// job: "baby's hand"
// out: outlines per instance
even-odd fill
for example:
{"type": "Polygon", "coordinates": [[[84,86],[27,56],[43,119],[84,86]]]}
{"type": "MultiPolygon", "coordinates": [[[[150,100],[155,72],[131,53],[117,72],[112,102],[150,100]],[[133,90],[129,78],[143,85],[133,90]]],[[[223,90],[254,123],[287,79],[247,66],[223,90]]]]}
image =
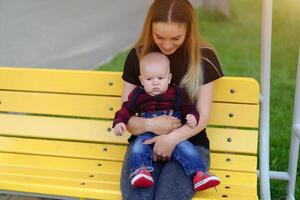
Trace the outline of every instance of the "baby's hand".
{"type": "Polygon", "coordinates": [[[197,124],[197,122],[195,116],[191,114],[187,114],[186,116],[187,124],[190,128],[195,128],[197,124]]]}
{"type": "Polygon", "coordinates": [[[126,130],[126,125],[123,123],[117,123],[114,127],[113,129],[116,136],[122,136],[123,134],[126,130]]]}

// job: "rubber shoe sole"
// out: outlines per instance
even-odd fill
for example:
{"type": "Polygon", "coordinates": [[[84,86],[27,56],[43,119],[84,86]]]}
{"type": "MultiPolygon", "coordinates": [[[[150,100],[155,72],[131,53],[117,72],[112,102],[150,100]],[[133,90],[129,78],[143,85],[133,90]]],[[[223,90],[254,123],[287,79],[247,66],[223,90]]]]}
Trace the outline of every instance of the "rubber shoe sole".
{"type": "Polygon", "coordinates": [[[194,185],[194,190],[197,191],[202,191],[216,186],[220,184],[220,180],[216,177],[209,177],[199,182],[194,185]]]}
{"type": "Polygon", "coordinates": [[[136,177],[135,175],[131,181],[131,184],[135,187],[144,188],[148,188],[152,186],[154,182],[153,178],[150,176],[143,174],[137,174],[136,177]]]}

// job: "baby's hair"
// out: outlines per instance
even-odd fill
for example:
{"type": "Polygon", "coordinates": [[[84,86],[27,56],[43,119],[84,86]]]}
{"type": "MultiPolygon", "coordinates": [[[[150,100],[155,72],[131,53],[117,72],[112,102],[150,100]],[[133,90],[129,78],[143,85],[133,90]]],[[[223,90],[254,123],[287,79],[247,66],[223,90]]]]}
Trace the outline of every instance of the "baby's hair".
{"type": "Polygon", "coordinates": [[[167,66],[170,70],[170,62],[167,56],[161,53],[157,52],[152,52],[145,55],[145,56],[140,59],[140,68],[144,68],[143,67],[148,65],[151,64],[155,63],[159,63],[164,66],[167,66]]]}

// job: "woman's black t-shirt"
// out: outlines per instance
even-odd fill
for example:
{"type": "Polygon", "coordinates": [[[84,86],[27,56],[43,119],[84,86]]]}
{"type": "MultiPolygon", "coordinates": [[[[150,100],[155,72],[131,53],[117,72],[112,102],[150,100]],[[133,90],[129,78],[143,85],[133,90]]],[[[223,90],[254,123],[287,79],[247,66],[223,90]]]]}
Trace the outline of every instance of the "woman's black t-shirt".
{"type": "MultiPolygon", "coordinates": [[[[223,76],[223,73],[218,59],[215,53],[211,48],[207,47],[200,48],[201,54],[202,60],[201,60],[203,75],[203,84],[206,84],[215,80],[223,76]]],[[[170,71],[172,75],[171,83],[174,83],[178,85],[185,74],[187,70],[188,64],[188,57],[183,47],[179,47],[172,55],[168,55],[170,62],[170,71]]],[[[132,49],[129,53],[126,60],[122,76],[123,80],[134,85],[141,86],[139,79],[140,72],[139,67],[139,61],[136,50],[132,49]]],[[[209,141],[206,134],[206,130],[204,129],[199,133],[189,139],[194,145],[205,146],[203,147],[209,148],[209,141]]],[[[129,141],[132,141],[135,137],[131,135],[129,141]]],[[[161,52],[158,48],[156,51],[161,52]]]]}

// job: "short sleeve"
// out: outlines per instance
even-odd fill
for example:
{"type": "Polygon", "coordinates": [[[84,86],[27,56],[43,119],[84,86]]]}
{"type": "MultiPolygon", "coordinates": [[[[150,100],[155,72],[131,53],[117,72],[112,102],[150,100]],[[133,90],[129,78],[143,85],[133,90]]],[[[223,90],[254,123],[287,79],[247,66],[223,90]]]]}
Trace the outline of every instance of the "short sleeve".
{"type": "Polygon", "coordinates": [[[223,76],[223,72],[220,65],[218,58],[214,51],[210,48],[206,47],[202,47],[201,50],[202,60],[201,60],[203,72],[204,82],[202,83],[206,84],[211,82],[222,77],[223,76]]]}
{"type": "Polygon", "coordinates": [[[127,82],[136,85],[140,85],[139,77],[138,79],[140,73],[139,68],[139,60],[135,49],[132,49],[129,53],[126,59],[123,71],[122,79],[127,82]]]}

